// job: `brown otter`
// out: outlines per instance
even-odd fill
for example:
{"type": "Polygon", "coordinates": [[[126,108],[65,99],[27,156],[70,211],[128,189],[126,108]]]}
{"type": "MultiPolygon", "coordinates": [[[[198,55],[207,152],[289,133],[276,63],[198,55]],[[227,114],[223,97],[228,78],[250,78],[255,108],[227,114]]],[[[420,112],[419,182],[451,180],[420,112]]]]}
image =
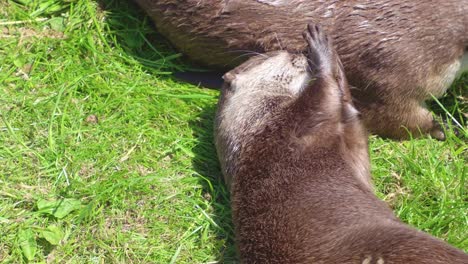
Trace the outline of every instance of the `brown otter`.
{"type": "Polygon", "coordinates": [[[238,247],[242,263],[355,263],[370,264],[399,263],[468,264],[468,255],[438,239],[409,227],[398,220],[387,206],[374,195],[370,181],[367,136],[350,98],[349,90],[342,66],[330,40],[319,27],[310,26],[304,35],[308,45],[308,57],[283,51],[272,52],[254,57],[226,74],[216,119],[216,144],[226,181],[231,183],[231,200],[238,247]]]}
{"type": "Polygon", "coordinates": [[[356,107],[361,111],[364,123],[371,132],[388,137],[405,139],[408,135],[406,128],[416,136],[421,133],[428,133],[441,140],[445,135],[426,108],[424,101],[442,95],[452,82],[460,64],[460,59],[468,42],[468,0],[454,0],[438,1],[434,0],[396,1],[378,0],[374,1],[354,0],[347,1],[255,0],[136,0],[155,22],[157,29],[181,51],[197,61],[217,67],[235,66],[247,58],[245,54],[283,49],[297,51],[306,48],[300,36],[305,24],[311,21],[318,22],[330,33],[346,70],[349,82],[353,86],[352,93],[356,107]]]}

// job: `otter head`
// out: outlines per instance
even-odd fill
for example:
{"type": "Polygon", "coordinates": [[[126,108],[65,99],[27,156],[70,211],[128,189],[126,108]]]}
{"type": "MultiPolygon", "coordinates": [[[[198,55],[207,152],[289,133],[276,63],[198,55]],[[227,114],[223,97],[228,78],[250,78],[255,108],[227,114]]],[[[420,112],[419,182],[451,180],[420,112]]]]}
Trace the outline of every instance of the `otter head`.
{"type": "Polygon", "coordinates": [[[226,183],[229,187],[236,166],[236,162],[241,145],[242,139],[260,127],[270,114],[282,104],[298,96],[311,80],[307,59],[303,54],[293,54],[286,51],[273,51],[265,54],[261,54],[251,58],[236,68],[223,75],[224,82],[220,97],[215,125],[215,135],[216,145],[226,183]]]}
{"type": "Polygon", "coordinates": [[[225,87],[231,94],[239,94],[249,93],[249,97],[252,92],[257,93],[272,93],[296,95],[305,87],[310,79],[310,76],[307,69],[308,65],[306,57],[302,54],[293,54],[286,51],[275,51],[253,57],[238,67],[224,75],[225,87]]]}

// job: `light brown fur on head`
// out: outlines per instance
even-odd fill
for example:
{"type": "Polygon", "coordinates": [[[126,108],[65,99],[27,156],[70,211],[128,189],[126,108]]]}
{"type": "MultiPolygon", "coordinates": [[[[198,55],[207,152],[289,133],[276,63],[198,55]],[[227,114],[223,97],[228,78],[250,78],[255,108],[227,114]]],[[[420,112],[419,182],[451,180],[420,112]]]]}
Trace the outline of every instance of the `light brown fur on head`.
{"type": "Polygon", "coordinates": [[[366,133],[350,99],[349,89],[341,63],[328,38],[319,27],[310,26],[304,37],[308,44],[308,57],[283,51],[255,57],[225,75],[226,82],[223,88],[216,119],[216,146],[226,180],[230,185],[232,209],[238,247],[242,263],[366,263],[438,263],[467,264],[468,256],[444,242],[409,227],[400,222],[386,205],[375,196],[371,187],[366,133]]]}
{"type": "Polygon", "coordinates": [[[442,140],[445,136],[439,125],[434,122],[432,115],[425,107],[424,101],[442,95],[453,80],[459,67],[460,58],[468,44],[468,0],[454,0],[438,1],[434,0],[396,1],[378,0],[374,1],[354,0],[349,1],[261,0],[180,0],[136,0],[154,20],[159,31],[168,38],[179,49],[193,59],[204,64],[219,67],[230,67],[238,65],[247,58],[246,54],[279,50],[303,51],[306,46],[300,37],[305,24],[311,21],[321,23],[333,39],[338,53],[342,60],[350,83],[355,104],[361,113],[366,127],[372,132],[386,137],[408,138],[407,128],[415,136],[427,133],[442,140]]]}

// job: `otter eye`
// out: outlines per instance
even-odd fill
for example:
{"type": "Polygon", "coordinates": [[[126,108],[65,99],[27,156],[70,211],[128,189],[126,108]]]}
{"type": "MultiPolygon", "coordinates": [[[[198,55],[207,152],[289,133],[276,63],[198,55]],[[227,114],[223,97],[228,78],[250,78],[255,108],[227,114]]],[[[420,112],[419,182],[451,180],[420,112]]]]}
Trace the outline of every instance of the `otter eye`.
{"type": "Polygon", "coordinates": [[[233,92],[233,86],[232,84],[228,82],[224,82],[222,85],[221,90],[226,91],[233,92]]]}

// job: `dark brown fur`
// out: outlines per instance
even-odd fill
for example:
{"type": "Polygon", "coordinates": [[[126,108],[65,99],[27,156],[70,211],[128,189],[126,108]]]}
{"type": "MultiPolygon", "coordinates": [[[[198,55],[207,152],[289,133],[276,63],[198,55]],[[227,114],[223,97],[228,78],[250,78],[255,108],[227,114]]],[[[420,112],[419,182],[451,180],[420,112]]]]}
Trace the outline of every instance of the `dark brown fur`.
{"type": "Polygon", "coordinates": [[[403,138],[408,137],[405,127],[416,136],[421,133],[429,133],[436,138],[443,139],[444,135],[440,128],[433,120],[431,113],[425,108],[424,101],[443,94],[453,79],[459,61],[468,43],[468,0],[454,0],[440,1],[432,0],[398,1],[380,0],[375,1],[353,0],[348,1],[260,0],[135,0],[145,9],[155,22],[159,31],[184,53],[205,65],[231,67],[237,65],[246,59],[249,52],[266,52],[279,49],[294,50],[303,50],[305,46],[300,36],[305,24],[312,22],[320,22],[333,38],[337,51],[343,62],[350,84],[355,87],[352,92],[356,106],[361,111],[365,125],[370,131],[386,137],[403,138]]]}
{"type": "Polygon", "coordinates": [[[374,195],[370,182],[369,163],[367,155],[367,137],[351,101],[348,87],[341,64],[328,39],[318,27],[310,26],[305,38],[309,44],[309,70],[303,56],[281,52],[255,57],[225,75],[225,82],[216,119],[216,144],[225,177],[230,183],[232,207],[238,247],[242,263],[321,263],[325,264],[336,263],[388,264],[395,263],[457,264],[468,263],[468,255],[440,240],[409,227],[398,220],[387,206],[374,195]],[[305,76],[307,80],[299,87],[293,82],[305,76]]]}

